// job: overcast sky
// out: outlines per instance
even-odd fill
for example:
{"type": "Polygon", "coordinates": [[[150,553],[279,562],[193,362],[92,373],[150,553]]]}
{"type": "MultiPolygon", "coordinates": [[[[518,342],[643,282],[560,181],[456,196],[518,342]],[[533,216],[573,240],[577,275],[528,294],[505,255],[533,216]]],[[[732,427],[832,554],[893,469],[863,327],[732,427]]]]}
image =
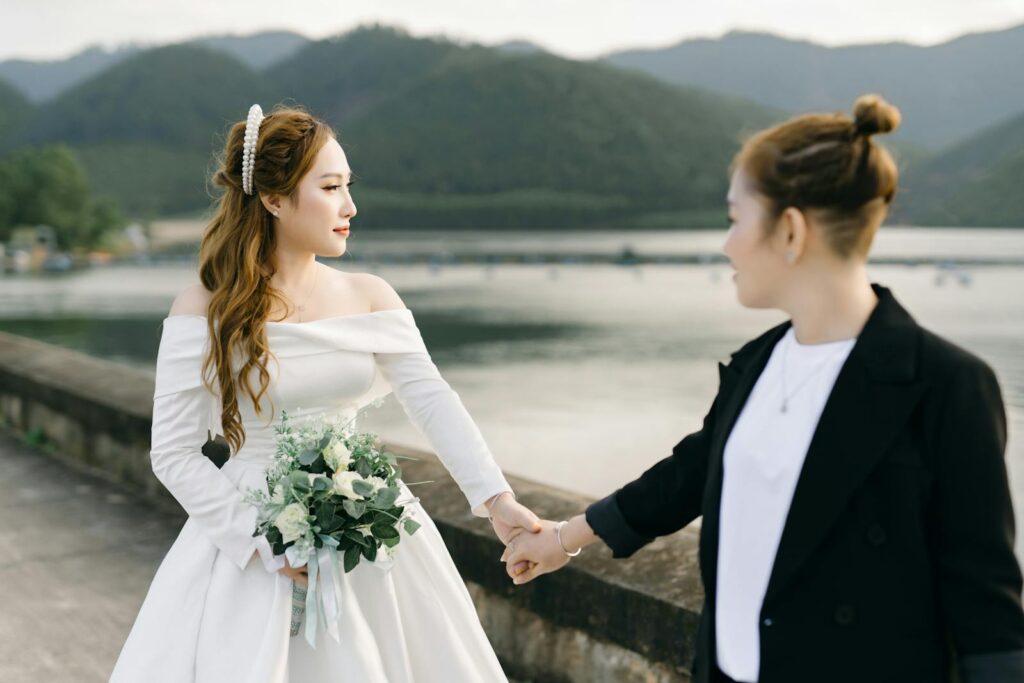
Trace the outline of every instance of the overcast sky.
{"type": "Polygon", "coordinates": [[[265,30],[289,29],[315,39],[342,33],[361,24],[375,22],[401,26],[416,35],[444,35],[488,44],[516,39],[529,40],[566,57],[587,58],[623,48],[642,46],[661,47],[692,37],[716,37],[732,29],[756,30],[833,45],[897,40],[926,45],[942,42],[965,33],[993,30],[1024,23],[1024,0],[861,0],[839,3],[817,0],[584,0],[290,0],[286,2],[223,0],[99,0],[0,0],[0,58],[60,59],[91,45],[113,46],[129,42],[161,44],[202,35],[228,33],[247,34],[265,30]]]}

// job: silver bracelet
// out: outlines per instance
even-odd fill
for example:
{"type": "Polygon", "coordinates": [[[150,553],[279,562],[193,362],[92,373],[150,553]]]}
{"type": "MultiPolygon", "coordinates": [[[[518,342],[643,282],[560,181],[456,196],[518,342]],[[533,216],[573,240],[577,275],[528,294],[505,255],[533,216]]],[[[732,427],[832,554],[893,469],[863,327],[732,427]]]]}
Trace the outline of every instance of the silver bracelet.
{"type": "Polygon", "coordinates": [[[568,557],[577,557],[582,551],[582,546],[574,552],[569,552],[564,545],[561,538],[561,529],[569,522],[565,521],[561,521],[555,526],[557,540],[562,550],[565,552],[568,557]]]}

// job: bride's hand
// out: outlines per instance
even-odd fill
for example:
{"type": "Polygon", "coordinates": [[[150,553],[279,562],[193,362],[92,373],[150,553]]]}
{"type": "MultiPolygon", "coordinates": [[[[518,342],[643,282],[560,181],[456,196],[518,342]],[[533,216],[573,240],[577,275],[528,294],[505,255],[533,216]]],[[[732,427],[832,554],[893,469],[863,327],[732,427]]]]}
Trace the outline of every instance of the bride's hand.
{"type": "Polygon", "coordinates": [[[529,509],[516,501],[512,493],[506,491],[496,496],[491,502],[489,509],[492,526],[498,538],[507,546],[510,541],[524,531],[537,534],[541,529],[539,518],[529,509]]]}
{"type": "Polygon", "coordinates": [[[291,579],[296,583],[304,587],[308,587],[308,565],[304,565],[300,567],[292,567],[289,563],[287,557],[284,557],[285,567],[277,571],[281,574],[291,579]]]}
{"type": "Polygon", "coordinates": [[[541,523],[541,531],[535,534],[521,534],[509,543],[501,559],[506,562],[506,571],[516,584],[524,584],[543,574],[555,571],[566,565],[570,558],[560,544],[555,531],[556,522],[546,520],[541,523]]]}

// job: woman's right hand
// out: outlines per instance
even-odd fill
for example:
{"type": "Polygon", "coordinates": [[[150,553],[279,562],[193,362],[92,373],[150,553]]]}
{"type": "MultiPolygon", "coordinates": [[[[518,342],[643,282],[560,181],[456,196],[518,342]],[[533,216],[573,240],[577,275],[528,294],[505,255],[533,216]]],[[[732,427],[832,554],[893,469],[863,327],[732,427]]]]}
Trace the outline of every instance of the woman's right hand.
{"type": "Polygon", "coordinates": [[[285,567],[277,571],[278,572],[294,581],[296,583],[304,587],[308,587],[308,565],[304,565],[300,567],[291,567],[288,561],[287,557],[284,557],[285,567]]]}

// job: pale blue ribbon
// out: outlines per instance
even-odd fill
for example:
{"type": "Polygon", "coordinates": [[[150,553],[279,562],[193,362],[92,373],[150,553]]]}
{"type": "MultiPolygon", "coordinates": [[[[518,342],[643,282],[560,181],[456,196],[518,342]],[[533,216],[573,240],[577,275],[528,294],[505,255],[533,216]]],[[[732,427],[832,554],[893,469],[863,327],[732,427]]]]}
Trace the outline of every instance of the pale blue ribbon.
{"type": "MultiPolygon", "coordinates": [[[[317,622],[322,621],[329,635],[340,644],[340,636],[338,622],[340,616],[342,588],[341,583],[341,575],[343,571],[336,548],[337,541],[328,537],[320,536],[325,543],[325,547],[320,548],[311,553],[307,561],[308,568],[307,572],[308,584],[305,607],[305,639],[315,649],[317,622]]],[[[391,560],[378,557],[372,564],[382,571],[388,572],[392,564],[391,560]]]]}
{"type": "Polygon", "coordinates": [[[308,584],[306,597],[305,620],[305,637],[310,646],[315,649],[317,618],[317,602],[316,598],[318,590],[318,584],[317,580],[318,570],[318,562],[316,553],[312,553],[309,557],[307,562],[308,566],[307,574],[308,584]]]}
{"type": "Polygon", "coordinates": [[[342,570],[336,549],[329,545],[312,552],[307,561],[307,571],[308,585],[305,604],[305,639],[315,649],[317,626],[318,621],[323,623],[329,635],[340,644],[340,636],[338,625],[341,607],[341,590],[340,575],[342,570]]]}

